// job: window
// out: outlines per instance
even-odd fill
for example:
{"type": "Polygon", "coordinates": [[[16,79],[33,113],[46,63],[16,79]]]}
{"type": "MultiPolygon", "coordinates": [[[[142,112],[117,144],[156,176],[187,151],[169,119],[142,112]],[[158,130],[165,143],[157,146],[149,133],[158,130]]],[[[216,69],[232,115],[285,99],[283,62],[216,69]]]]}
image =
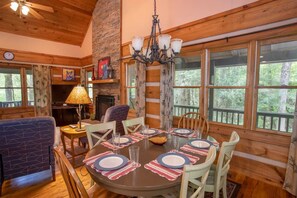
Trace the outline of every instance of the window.
{"type": "Polygon", "coordinates": [[[3,108],[15,107],[28,106],[34,106],[34,99],[33,80],[32,69],[26,68],[25,67],[19,68],[15,67],[5,68],[1,67],[0,70],[0,107],[3,108]]]}
{"type": "Polygon", "coordinates": [[[126,97],[127,103],[130,107],[131,109],[135,109],[136,91],[136,66],[135,62],[131,63],[131,62],[126,64],[126,97]]]}
{"type": "Polygon", "coordinates": [[[91,82],[92,80],[93,74],[93,70],[88,70],[90,69],[86,70],[86,88],[89,98],[90,96],[91,101],[93,101],[93,83],[91,82]]]}
{"type": "Polygon", "coordinates": [[[260,46],[259,76],[258,85],[257,121],[257,128],[287,132],[292,132],[293,119],[293,115],[295,108],[297,84],[297,41],[290,41],[292,42],[272,43],[273,44],[262,42],[260,46]]]}
{"type": "Polygon", "coordinates": [[[212,121],[236,125],[244,125],[244,112],[245,100],[247,72],[247,48],[242,48],[240,49],[234,49],[222,51],[211,52],[210,55],[209,83],[208,90],[209,97],[208,106],[208,119],[212,121]]]}
{"type": "Polygon", "coordinates": [[[194,55],[193,53],[183,54],[180,59],[176,59],[175,65],[174,84],[174,105],[173,116],[180,116],[186,113],[191,112],[199,112],[199,98],[201,82],[201,57],[199,53],[195,51],[194,55]]]}

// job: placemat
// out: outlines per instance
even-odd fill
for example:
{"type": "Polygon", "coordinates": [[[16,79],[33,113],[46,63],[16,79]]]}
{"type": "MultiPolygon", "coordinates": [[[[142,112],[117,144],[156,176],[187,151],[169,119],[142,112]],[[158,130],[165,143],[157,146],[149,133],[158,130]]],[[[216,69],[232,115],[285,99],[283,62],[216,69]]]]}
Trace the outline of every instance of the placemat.
{"type": "Polygon", "coordinates": [[[132,135],[126,135],[122,137],[127,137],[131,138],[132,142],[126,143],[128,144],[123,144],[118,146],[114,146],[110,141],[110,140],[102,142],[101,145],[102,145],[108,148],[113,150],[113,149],[117,148],[115,149],[120,149],[135,143],[140,141],[141,140],[137,138],[132,135]]]}
{"type": "MultiPolygon", "coordinates": [[[[167,180],[172,181],[176,180],[183,172],[183,169],[174,169],[165,167],[158,163],[157,160],[152,160],[152,161],[144,165],[145,168],[157,174],[162,177],[166,178],[167,180]]],[[[173,150],[169,152],[171,153],[174,152],[185,155],[186,156],[189,158],[192,164],[196,163],[200,158],[198,156],[194,156],[180,151],[174,150],[173,150]]]]}
{"type": "MultiPolygon", "coordinates": [[[[209,149],[203,149],[195,148],[187,144],[186,144],[180,148],[181,150],[189,152],[196,154],[202,155],[203,156],[207,156],[208,152],[209,149]]],[[[219,147],[219,143],[217,142],[212,142],[215,147],[219,147]]]]}
{"type": "Polygon", "coordinates": [[[103,171],[97,170],[94,166],[94,162],[99,158],[107,155],[114,154],[114,153],[110,151],[105,151],[107,152],[102,153],[84,160],[83,162],[87,165],[96,170],[96,172],[100,173],[104,176],[105,176],[111,180],[115,180],[120,178],[121,177],[128,174],[129,173],[133,171],[137,168],[141,166],[141,164],[139,163],[137,163],[137,166],[132,166],[132,162],[129,160],[128,164],[121,168],[116,170],[107,171],[103,171]]]}

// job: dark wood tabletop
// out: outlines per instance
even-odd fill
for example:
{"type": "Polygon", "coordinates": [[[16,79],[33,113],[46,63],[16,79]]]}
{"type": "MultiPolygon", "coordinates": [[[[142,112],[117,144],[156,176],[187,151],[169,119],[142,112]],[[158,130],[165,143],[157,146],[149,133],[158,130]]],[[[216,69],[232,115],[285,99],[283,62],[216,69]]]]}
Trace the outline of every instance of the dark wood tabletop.
{"type": "MultiPolygon", "coordinates": [[[[129,196],[151,196],[165,194],[179,189],[181,181],[181,176],[174,181],[170,181],[149,170],[145,169],[144,165],[157,158],[161,154],[168,152],[174,148],[172,141],[173,137],[164,133],[158,136],[168,136],[167,142],[163,145],[156,145],[151,142],[147,139],[145,139],[133,144],[140,147],[139,159],[140,167],[126,175],[123,176],[116,180],[111,180],[97,172],[89,166],[86,167],[92,178],[97,184],[113,192],[129,196]]],[[[87,153],[86,158],[90,157],[109,150],[111,150],[101,145],[98,145],[91,150],[87,153]]],[[[123,155],[129,158],[129,154],[128,150],[129,146],[119,149],[119,154],[123,155]]],[[[179,138],[180,148],[190,140],[187,138],[177,137],[179,138]]],[[[196,155],[201,159],[196,163],[201,163],[205,161],[205,156],[196,155]]],[[[194,155],[196,154],[190,153],[188,153],[194,155]]]]}

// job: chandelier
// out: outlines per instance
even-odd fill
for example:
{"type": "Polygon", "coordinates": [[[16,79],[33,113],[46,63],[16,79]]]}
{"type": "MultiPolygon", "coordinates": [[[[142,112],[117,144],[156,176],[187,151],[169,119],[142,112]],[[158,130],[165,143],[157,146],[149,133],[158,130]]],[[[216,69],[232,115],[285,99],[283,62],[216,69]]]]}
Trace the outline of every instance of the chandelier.
{"type": "Polygon", "coordinates": [[[180,52],[182,44],[182,39],[172,39],[171,41],[171,36],[167,34],[161,34],[161,30],[158,17],[156,13],[156,0],[154,0],[154,13],[153,17],[151,33],[149,38],[147,47],[143,47],[144,38],[139,36],[134,36],[132,40],[132,47],[130,44],[130,53],[132,54],[132,58],[141,62],[145,64],[151,64],[156,61],[162,64],[174,63],[174,57],[180,52]],[[157,27],[159,33],[157,38],[157,27]]]}
{"type": "Polygon", "coordinates": [[[15,11],[17,11],[18,7],[20,7],[19,12],[21,17],[21,14],[26,15],[28,15],[29,11],[29,7],[26,4],[26,0],[13,0],[10,5],[10,8],[15,11]]]}

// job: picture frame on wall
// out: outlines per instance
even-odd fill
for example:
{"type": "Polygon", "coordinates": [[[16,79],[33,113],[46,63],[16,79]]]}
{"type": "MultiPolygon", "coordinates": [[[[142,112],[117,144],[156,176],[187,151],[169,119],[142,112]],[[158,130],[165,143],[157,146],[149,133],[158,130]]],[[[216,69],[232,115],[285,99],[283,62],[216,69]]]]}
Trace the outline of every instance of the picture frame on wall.
{"type": "Polygon", "coordinates": [[[105,57],[98,60],[98,71],[97,69],[98,73],[98,79],[107,79],[108,77],[108,70],[110,63],[110,57],[105,57]]]}
{"type": "Polygon", "coordinates": [[[75,79],[75,70],[73,69],[63,68],[62,75],[62,80],[65,81],[74,81],[75,79]]]}

